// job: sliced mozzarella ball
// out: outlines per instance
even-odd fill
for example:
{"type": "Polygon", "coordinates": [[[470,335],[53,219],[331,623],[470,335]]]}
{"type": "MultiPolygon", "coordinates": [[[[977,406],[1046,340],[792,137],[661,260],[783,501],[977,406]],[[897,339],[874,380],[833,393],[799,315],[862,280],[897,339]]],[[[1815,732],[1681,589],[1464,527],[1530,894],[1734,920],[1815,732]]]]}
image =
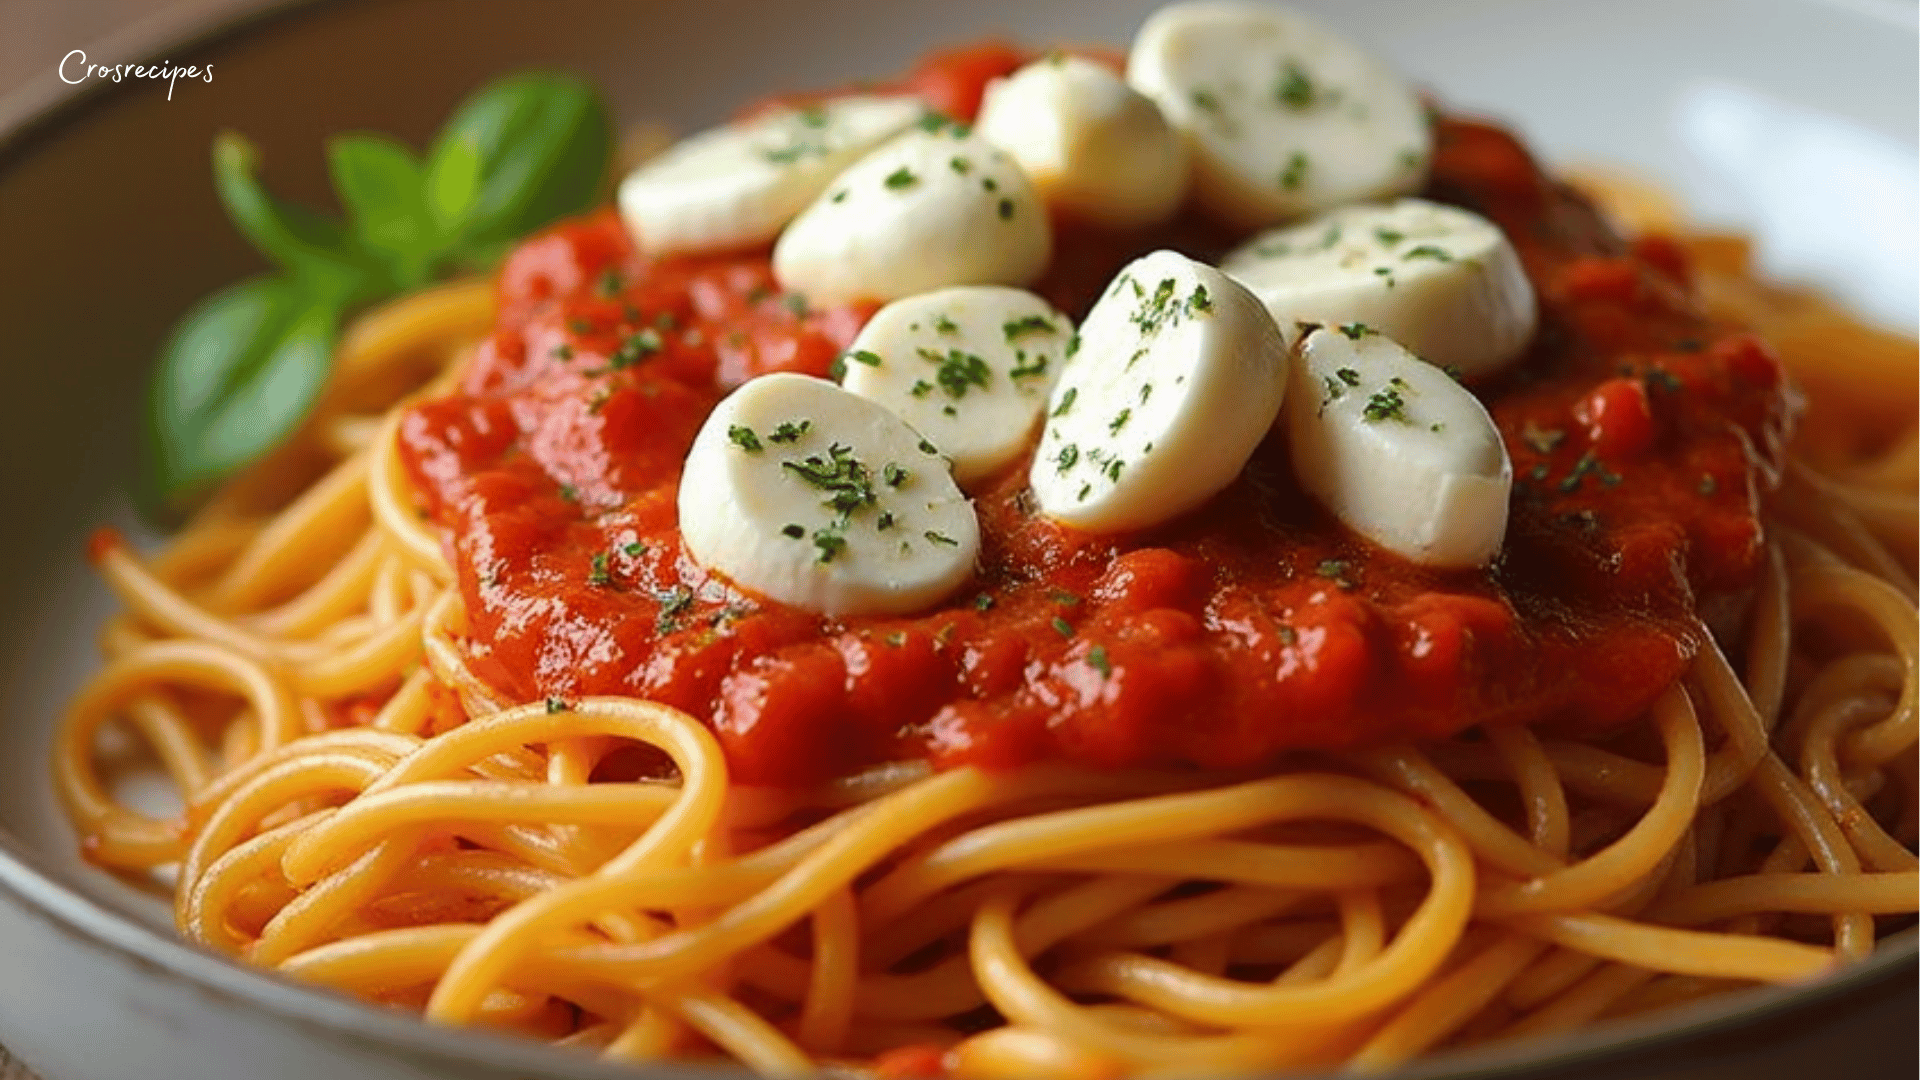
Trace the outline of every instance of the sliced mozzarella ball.
{"type": "Polygon", "coordinates": [[[898,416],[825,380],[780,372],[750,380],[715,407],[689,451],[678,495],[680,526],[687,552],[699,564],[775,601],[831,615],[898,614],[925,609],[968,579],[980,544],[975,510],[954,483],[943,456],[898,416]]]}
{"type": "Polygon", "coordinates": [[[1061,371],[1073,333],[1072,322],[1035,294],[1004,286],[959,286],[898,300],[879,310],[858,334],[844,360],[844,388],[887,407],[927,437],[951,461],[955,479],[964,486],[993,475],[1013,461],[1027,446],[1061,371]]]}
{"type": "Polygon", "coordinates": [[[1294,466],[1302,485],[1344,523],[1369,540],[1412,561],[1440,567],[1463,568],[1484,565],[1500,550],[1506,526],[1512,467],[1500,433],[1477,398],[1441,369],[1423,361],[1384,335],[1352,325],[1344,329],[1316,328],[1302,341],[1293,368],[1285,419],[1294,466]]]}
{"type": "Polygon", "coordinates": [[[1178,209],[1188,187],[1189,170],[1184,139],[1171,128],[1155,103],[1132,88],[1110,68],[1086,58],[1056,53],[988,86],[976,126],[982,137],[1014,155],[1049,204],[1089,222],[1120,229],[1144,226],[1166,219],[1178,209]]]}
{"type": "Polygon", "coordinates": [[[1172,251],[1158,251],[1137,260],[1123,270],[1081,323],[1079,349],[1052,393],[1047,423],[1028,477],[1040,508],[1046,515],[1086,531],[1111,532],[1144,528],[1172,519],[1204,502],[1234,480],[1275,419],[1286,388],[1288,340],[1255,296],[1217,270],[1172,251]]]}
{"type": "Polygon", "coordinates": [[[718,251],[768,243],[854,159],[913,123],[926,111],[923,102],[911,96],[846,96],[803,108],[779,108],[692,136],[636,168],[619,185],[618,202],[625,223],[640,249],[657,254],[718,251]]]}
{"type": "Polygon", "coordinates": [[[968,130],[950,124],[922,125],[893,139],[847,169],[782,234],[773,253],[773,269],[782,286],[825,304],[861,299],[891,300],[955,284],[1024,284],[1041,274],[1051,254],[1051,234],[1046,212],[1031,182],[1011,157],[968,130]]]}
{"type": "Polygon", "coordinates": [[[1523,353],[1536,327],[1536,297],[1517,254],[1499,227],[1473,212],[1416,199],[1403,199],[1391,204],[1354,206],[1332,211],[1304,223],[1264,233],[1228,255],[1220,267],[1260,296],[1279,321],[1319,322],[1333,326],[1358,323],[1378,330],[1433,364],[1451,368],[1468,378],[1490,374],[1523,353]]]}
{"type": "Polygon", "coordinates": [[[1201,201],[1222,217],[1249,228],[1270,225],[1342,203],[1412,192],[1424,185],[1432,138],[1421,102],[1394,70],[1311,18],[1288,8],[1239,0],[1200,0],[1163,7],[1142,25],[1129,56],[1128,81],[1157,102],[1170,122],[1188,136],[1194,152],[1195,190],[1201,201]]]}

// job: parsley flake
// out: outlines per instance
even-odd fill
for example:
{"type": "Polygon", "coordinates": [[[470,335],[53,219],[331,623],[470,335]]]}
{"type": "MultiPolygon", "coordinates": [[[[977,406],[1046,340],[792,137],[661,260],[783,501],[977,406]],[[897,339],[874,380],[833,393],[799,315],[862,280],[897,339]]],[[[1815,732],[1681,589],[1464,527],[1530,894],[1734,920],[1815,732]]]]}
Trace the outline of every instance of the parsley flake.
{"type": "Polygon", "coordinates": [[[746,452],[755,453],[762,451],[763,446],[757,435],[751,428],[741,425],[731,425],[728,430],[728,439],[746,452]]]}

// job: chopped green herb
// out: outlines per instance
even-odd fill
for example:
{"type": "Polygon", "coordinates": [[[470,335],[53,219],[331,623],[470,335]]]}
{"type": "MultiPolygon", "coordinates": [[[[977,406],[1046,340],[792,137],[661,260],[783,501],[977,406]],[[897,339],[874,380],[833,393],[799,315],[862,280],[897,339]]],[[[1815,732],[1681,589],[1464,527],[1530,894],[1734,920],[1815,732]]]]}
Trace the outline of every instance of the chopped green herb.
{"type": "Polygon", "coordinates": [[[788,292],[782,295],[783,306],[793,315],[797,318],[805,318],[811,313],[808,301],[804,294],[797,292],[788,292]]]}
{"type": "Polygon", "coordinates": [[[1131,408],[1122,408],[1108,425],[1110,434],[1118,434],[1131,417],[1131,408]]]}
{"type": "Polygon", "coordinates": [[[576,487],[570,484],[560,484],[558,488],[559,497],[568,502],[575,503],[579,502],[579,495],[576,487]]]}
{"type": "Polygon", "coordinates": [[[1287,191],[1295,190],[1302,186],[1305,181],[1310,162],[1307,154],[1302,151],[1295,151],[1290,156],[1280,176],[1280,186],[1287,191]]]}
{"type": "Polygon", "coordinates": [[[971,169],[971,163],[967,158],[956,156],[949,160],[950,168],[956,173],[963,176],[969,173],[971,169]]]}
{"type": "Polygon", "coordinates": [[[1651,389],[1657,389],[1669,394],[1679,394],[1684,388],[1684,384],[1671,372],[1663,368],[1651,367],[1644,373],[1645,384],[1651,389]]]}
{"type": "Polygon", "coordinates": [[[1029,358],[1025,353],[1017,353],[1016,365],[1007,372],[1010,378],[1019,379],[1037,376],[1045,374],[1048,368],[1048,357],[1037,352],[1029,358]]]}
{"type": "Polygon", "coordinates": [[[936,332],[943,334],[955,334],[960,332],[960,326],[946,314],[942,313],[935,316],[933,323],[936,332]]]}
{"type": "Polygon", "coordinates": [[[790,523],[782,527],[781,533],[785,536],[795,539],[799,539],[804,537],[806,533],[805,528],[799,524],[795,523],[790,523]]]}
{"type": "Polygon", "coordinates": [[[1375,237],[1385,246],[1394,246],[1405,239],[1405,233],[1382,227],[1374,230],[1375,237]]]}
{"type": "Polygon", "coordinates": [[[1066,387],[1061,397],[1059,403],[1051,412],[1051,417],[1059,417],[1065,415],[1076,401],[1078,392],[1077,387],[1066,387]]]}
{"type": "Polygon", "coordinates": [[[1079,447],[1075,444],[1067,444],[1060,449],[1056,457],[1057,472],[1064,474],[1076,465],[1080,456],[1079,447]]]}
{"type": "Polygon", "coordinates": [[[1356,387],[1360,385],[1361,379],[1359,373],[1353,369],[1344,367],[1336,370],[1336,375],[1341,382],[1351,387],[1356,387]]]}
{"type": "Polygon", "coordinates": [[[888,175],[883,182],[885,187],[890,190],[900,190],[912,187],[918,183],[918,179],[911,169],[905,166],[901,166],[888,175]]]}
{"type": "Polygon", "coordinates": [[[571,343],[563,342],[554,347],[551,351],[551,355],[564,361],[573,359],[575,355],[575,350],[571,343]]]}
{"type": "Polygon", "coordinates": [[[829,447],[827,456],[811,455],[800,462],[784,461],[781,466],[809,484],[831,494],[823,505],[848,515],[857,508],[874,504],[878,500],[869,470],[852,455],[851,447],[836,443],[829,447]]]}
{"type": "Polygon", "coordinates": [[[892,513],[883,511],[877,516],[875,524],[876,531],[884,531],[893,527],[895,523],[895,518],[892,513]]]}
{"type": "Polygon", "coordinates": [[[876,353],[866,350],[854,350],[844,354],[849,359],[870,367],[877,367],[882,366],[882,358],[876,353]]]}
{"type": "Polygon", "coordinates": [[[656,621],[656,632],[662,634],[669,633],[678,629],[678,620],[693,606],[695,598],[691,589],[684,585],[676,585],[671,589],[654,595],[661,606],[656,621]]]}
{"type": "Polygon", "coordinates": [[[935,379],[951,398],[963,398],[969,387],[988,388],[991,369],[978,355],[951,348],[944,355],[934,350],[922,348],[916,351],[920,357],[937,365],[935,379]]]}
{"type": "Polygon", "coordinates": [[[910,474],[906,469],[895,463],[888,463],[883,468],[882,473],[884,482],[890,487],[898,488],[909,479],[910,474]]]}
{"type": "Polygon", "coordinates": [[[791,421],[785,421],[775,427],[767,437],[767,441],[778,444],[790,444],[796,442],[811,430],[812,426],[811,421],[803,419],[797,422],[791,421]]]}
{"type": "Polygon", "coordinates": [[[1186,314],[1190,317],[1201,315],[1211,312],[1213,305],[1209,292],[1204,284],[1196,284],[1193,291],[1189,296],[1186,302],[1186,314]]]}
{"type": "Polygon", "coordinates": [[[814,531],[812,541],[817,551],[816,562],[822,564],[830,563],[847,548],[847,539],[839,532],[828,527],[814,531]]]}
{"type": "Polygon", "coordinates": [[[1345,591],[1352,591],[1356,586],[1350,576],[1351,566],[1345,559],[1326,559],[1318,563],[1315,570],[1317,576],[1333,581],[1335,585],[1345,591]]]}
{"type": "Polygon", "coordinates": [[[1363,323],[1354,322],[1338,326],[1338,331],[1351,340],[1358,340],[1378,332],[1363,323]]]}
{"type": "Polygon", "coordinates": [[[1523,444],[1536,453],[1544,455],[1551,454],[1564,439],[1566,434],[1564,430],[1541,428],[1530,422],[1523,425],[1520,437],[1523,444]]]}
{"type": "Polygon", "coordinates": [[[1038,333],[1057,334],[1058,327],[1052,320],[1040,315],[1031,315],[1015,320],[1008,321],[1003,324],[1003,333],[1009,343],[1015,342],[1028,335],[1038,333]]]}
{"type": "Polygon", "coordinates": [[[1405,414],[1405,402],[1398,390],[1389,387],[1371,395],[1363,409],[1363,417],[1371,423],[1389,419],[1405,422],[1409,419],[1405,414]]]}
{"type": "Polygon", "coordinates": [[[1430,259],[1441,262],[1451,262],[1455,258],[1452,254],[1435,245],[1420,245],[1410,250],[1402,256],[1404,262],[1419,259],[1430,259]]]}
{"type": "Polygon", "coordinates": [[[648,549],[645,543],[637,541],[633,541],[622,546],[622,552],[626,555],[630,557],[636,558],[644,554],[648,549]]]}
{"type": "Polygon", "coordinates": [[[602,272],[596,280],[595,289],[596,293],[602,297],[609,298],[617,296],[624,287],[624,276],[618,268],[609,267],[602,272]]]}
{"type": "Polygon", "coordinates": [[[956,539],[939,532],[927,529],[922,535],[930,542],[942,546],[956,547],[960,544],[956,539]]]}
{"type": "Polygon", "coordinates": [[[608,555],[604,552],[594,553],[590,560],[590,570],[587,580],[588,585],[598,587],[605,587],[611,585],[611,577],[608,567],[608,555]]]}
{"type": "Polygon", "coordinates": [[[1083,602],[1079,595],[1067,590],[1054,588],[1049,590],[1049,599],[1064,606],[1076,606],[1083,602]]]}
{"type": "Polygon", "coordinates": [[[545,700],[545,710],[547,714],[554,714],[569,711],[570,706],[563,698],[556,696],[548,696],[545,700]]]}
{"type": "Polygon", "coordinates": [[[1070,336],[1065,352],[1065,354],[1069,359],[1076,355],[1081,345],[1081,336],[1076,332],[1070,336]]]}
{"type": "Polygon", "coordinates": [[[997,204],[997,212],[999,217],[1003,220],[1009,220],[1013,217],[1015,210],[1015,204],[1010,198],[1002,197],[997,204]]]}
{"type": "Polygon", "coordinates": [[[933,384],[924,380],[916,380],[910,389],[910,394],[916,398],[924,397],[933,390],[933,384]]]}
{"type": "Polygon", "coordinates": [[[660,350],[662,346],[662,339],[657,330],[647,327],[629,335],[617,350],[609,357],[608,370],[620,370],[637,364],[660,350]]]}
{"type": "Polygon", "coordinates": [[[1064,638],[1072,638],[1074,631],[1072,625],[1063,618],[1056,616],[1051,621],[1052,628],[1064,638]]]}
{"type": "Polygon", "coordinates": [[[995,606],[995,599],[988,593],[983,592],[976,595],[974,602],[974,606],[977,611],[985,611],[990,609],[995,606]]]}
{"type": "Polygon", "coordinates": [[[1308,74],[1295,62],[1288,60],[1275,86],[1275,94],[1280,103],[1291,109],[1299,110],[1311,107],[1316,100],[1316,90],[1308,74]]]}
{"type": "Polygon", "coordinates": [[[1107,652],[1103,646],[1095,645],[1087,652],[1087,663],[1105,677],[1111,677],[1112,671],[1107,652]]]}
{"type": "Polygon", "coordinates": [[[755,453],[762,451],[763,447],[761,441],[752,429],[742,425],[731,425],[728,430],[728,439],[746,452],[755,453]]]}

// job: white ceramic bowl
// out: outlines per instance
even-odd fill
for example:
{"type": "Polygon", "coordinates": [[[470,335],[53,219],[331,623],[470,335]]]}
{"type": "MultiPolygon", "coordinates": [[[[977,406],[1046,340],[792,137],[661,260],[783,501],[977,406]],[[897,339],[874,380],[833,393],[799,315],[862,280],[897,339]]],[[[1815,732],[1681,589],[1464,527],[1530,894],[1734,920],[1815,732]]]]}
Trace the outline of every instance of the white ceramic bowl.
{"type": "MultiPolygon", "coordinates": [[[[442,0],[304,4],[235,23],[248,0],[188,0],[173,17],[95,48],[93,62],[214,63],[214,82],[178,85],[170,102],[154,83],[61,85],[49,75],[0,104],[0,349],[9,390],[0,397],[0,488],[10,509],[0,549],[0,1042],[56,1080],[574,1080],[635,1075],[523,1042],[429,1027],[237,966],[173,939],[163,903],[81,863],[45,774],[52,718],[95,661],[90,637],[111,603],[79,559],[85,530],[101,520],[125,521],[119,481],[131,473],[135,406],[147,364],[168,324],[195,298],[258,267],[213,203],[206,154],[214,130],[236,127],[264,147],[273,183],[299,197],[321,198],[320,140],[331,131],[370,127],[420,141],[464,91],[502,69],[538,62],[580,69],[605,87],[625,120],[709,123],[754,94],[898,70],[926,47],[1001,32],[1032,42],[1125,41],[1154,0],[712,0],[680,4],[579,0],[447,4],[442,0]]],[[[1621,164],[1664,179],[1704,218],[1754,233],[1771,268],[1825,285],[1896,328],[1916,324],[1916,3],[1898,0],[1300,0],[1384,52],[1456,108],[1507,118],[1551,161],[1621,164]]],[[[1745,993],[1647,1021],[1421,1065],[1414,1075],[1800,1076],[1844,1060],[1851,1075],[1914,1075],[1914,945],[1910,937],[1821,987],[1745,993]]]]}

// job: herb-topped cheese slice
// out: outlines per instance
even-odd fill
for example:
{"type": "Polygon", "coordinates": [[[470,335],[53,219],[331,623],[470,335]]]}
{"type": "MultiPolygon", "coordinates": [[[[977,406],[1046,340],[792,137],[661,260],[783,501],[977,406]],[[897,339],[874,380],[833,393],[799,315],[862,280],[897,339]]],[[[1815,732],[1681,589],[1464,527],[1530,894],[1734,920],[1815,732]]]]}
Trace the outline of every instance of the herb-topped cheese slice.
{"type": "Polygon", "coordinates": [[[1158,251],[1125,267],[1082,321],[1079,350],[1052,393],[1047,422],[1028,477],[1042,513],[1088,531],[1113,532],[1145,528],[1171,519],[1201,504],[1232,482],[1272,425],[1285,393],[1288,339],[1257,298],[1218,270],[1171,251],[1158,251]]]}
{"type": "Polygon", "coordinates": [[[880,406],[813,377],[779,372],[750,380],[721,402],[708,417],[688,454],[678,493],[679,524],[687,552],[698,564],[772,600],[830,615],[903,614],[930,607],[970,577],[980,541],[974,508],[954,483],[946,460],[907,423],[880,406]]]}
{"type": "Polygon", "coordinates": [[[1136,37],[1128,61],[1127,80],[1158,103],[1170,122],[1187,135],[1194,153],[1194,184],[1199,199],[1220,216],[1248,228],[1272,225],[1347,202],[1388,197],[1418,190],[1424,183],[1431,152],[1431,132],[1421,103],[1407,84],[1384,63],[1304,14],[1281,6],[1236,0],[1200,0],[1166,6],[1147,19],[1136,37]]]}
{"type": "Polygon", "coordinates": [[[1049,204],[1081,220],[1116,229],[1144,227],[1166,219],[1178,211],[1188,187],[1189,169],[1184,138],[1172,129],[1157,106],[1103,63],[1057,52],[987,86],[977,125],[982,137],[1008,151],[1018,160],[1049,204]]]}
{"type": "Polygon", "coordinates": [[[1001,286],[962,286],[917,295],[886,305],[866,324],[842,359],[844,388],[889,408],[926,436],[952,461],[956,480],[966,487],[1007,467],[1026,448],[1073,345],[1074,329],[1070,320],[1032,292],[1001,286]]]}
{"type": "Polygon", "coordinates": [[[926,109],[921,100],[908,96],[855,95],[829,99],[803,108],[777,108],[689,137],[631,172],[619,186],[618,201],[623,220],[641,250],[656,254],[689,253],[731,250],[768,243],[850,163],[876,145],[911,125],[926,109]]]}
{"type": "Polygon", "coordinates": [[[930,116],[918,126],[894,138],[848,168],[781,235],[773,253],[773,269],[782,286],[822,303],[896,299],[948,286],[968,284],[1024,285],[1044,271],[1051,254],[1052,236],[1046,210],[1028,177],[1011,157],[969,130],[930,116]]]}
{"type": "Polygon", "coordinates": [[[1448,568],[1482,566],[1501,550],[1506,526],[1513,469],[1500,433],[1479,399],[1440,368],[1419,359],[1391,339],[1361,324],[1313,330],[1300,342],[1284,417],[1294,468],[1303,488],[1350,528],[1367,539],[1414,562],[1448,568]]]}
{"type": "Polygon", "coordinates": [[[1519,257],[1499,226],[1470,211],[1417,199],[1402,199],[1390,204],[1346,207],[1256,237],[1227,256],[1220,267],[1260,296],[1278,320],[1340,325],[1359,323],[1380,331],[1422,358],[1471,378],[1489,375],[1517,358],[1529,343],[1536,324],[1536,298],[1519,257]]]}

